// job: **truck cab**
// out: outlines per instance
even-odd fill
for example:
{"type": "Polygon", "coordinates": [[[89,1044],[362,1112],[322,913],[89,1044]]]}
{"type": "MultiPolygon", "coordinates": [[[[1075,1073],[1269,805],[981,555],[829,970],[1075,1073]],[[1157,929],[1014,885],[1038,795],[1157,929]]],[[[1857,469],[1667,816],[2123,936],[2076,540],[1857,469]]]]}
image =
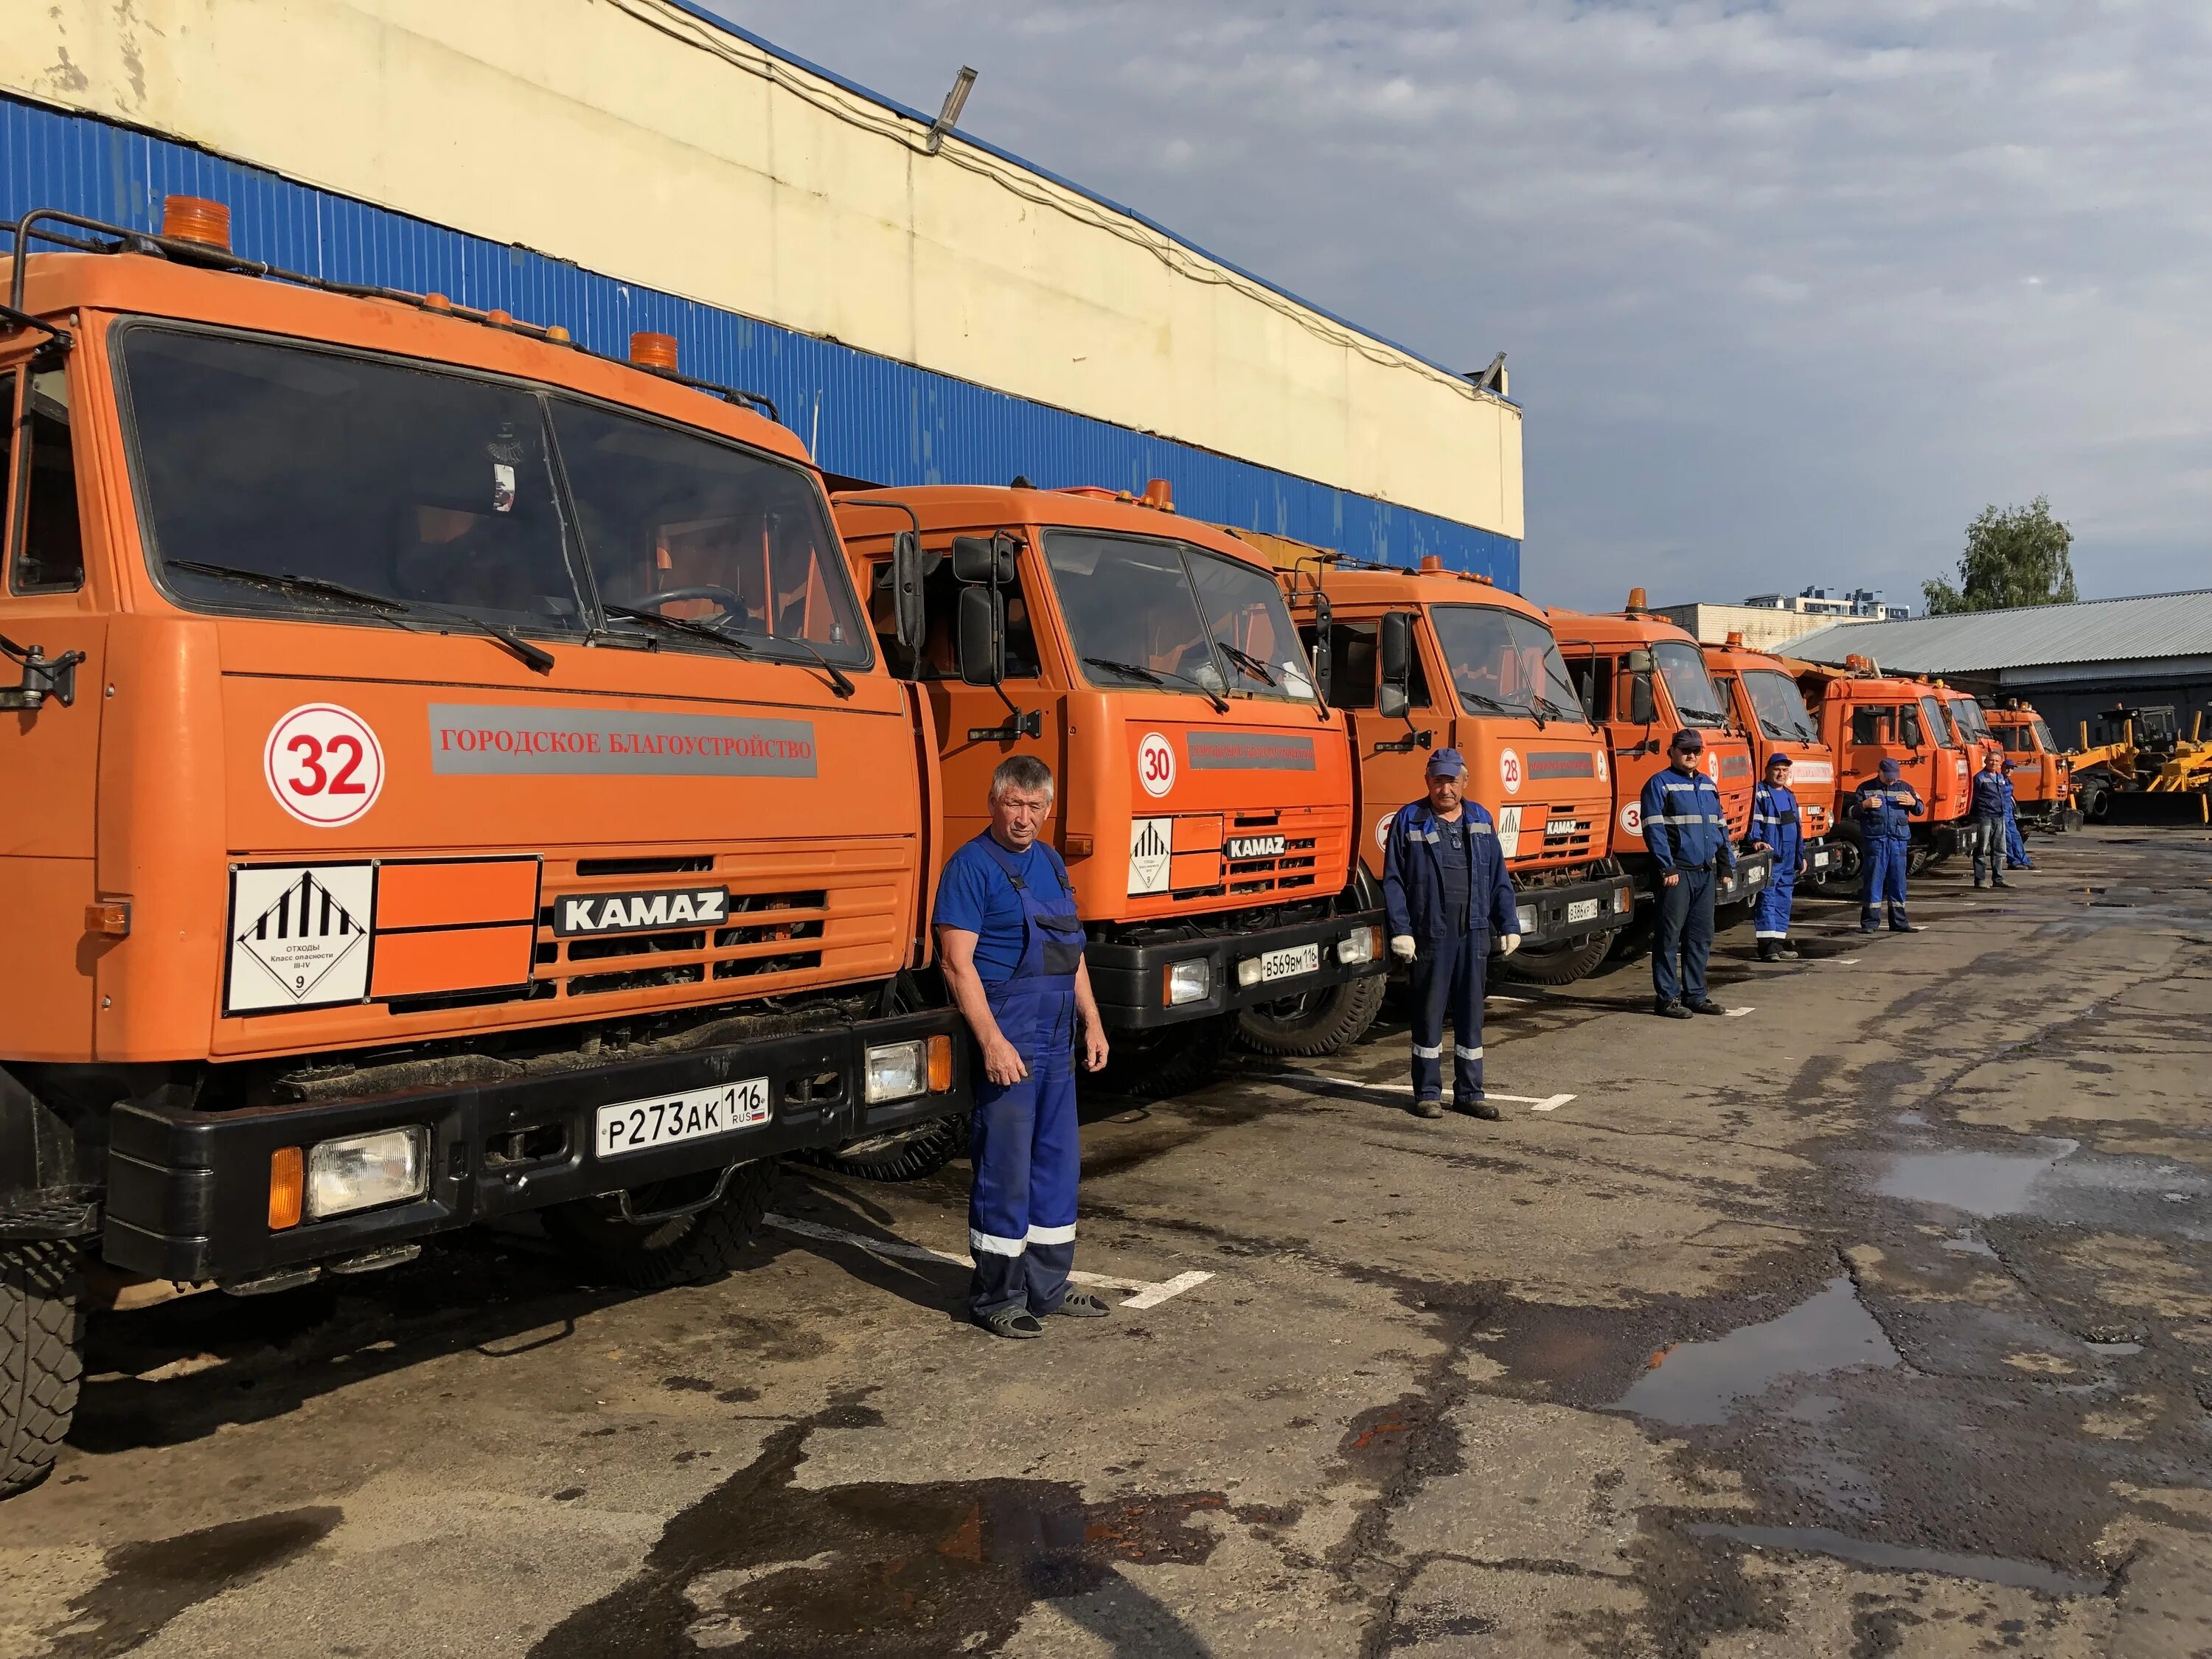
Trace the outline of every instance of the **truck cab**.
{"type": "MultiPolygon", "coordinates": [[[[1741,847],[1747,833],[1754,780],[1751,745],[1711,676],[1701,646],[1686,630],[1647,609],[1643,588],[1636,588],[1624,612],[1589,614],[1553,610],[1549,618],[1579,698],[1608,741],[1612,776],[1613,851],[1640,894],[1656,892],[1656,870],[1642,836],[1641,793],[1647,781],[1668,766],[1671,738],[1680,729],[1696,730],[1704,742],[1702,765],[1717,786],[1734,841],[1741,847]]],[[[1717,904],[1747,903],[1770,878],[1771,854],[1740,852],[1735,870],[1717,883],[1717,904]]]]}
{"type": "Polygon", "coordinates": [[[1611,770],[1607,739],[1582,708],[1542,609],[1479,576],[1447,572],[1431,557],[1417,572],[1328,556],[1295,559],[1287,576],[1295,615],[1310,645],[1327,652],[1326,695],[1346,721],[1356,761],[1362,862],[1369,880],[1380,884],[1387,826],[1401,806],[1425,795],[1426,759],[1437,748],[1455,747],[1467,760],[1466,796],[1490,811],[1517,896],[1523,943],[1517,955],[1500,960],[1502,973],[1543,983],[1566,983],[1592,972],[1633,911],[1629,883],[1610,856],[1611,770]]]}
{"type": "Polygon", "coordinates": [[[1824,740],[1833,752],[1838,773],[1835,838],[1863,850],[1863,838],[1850,805],[1859,786],[1877,776],[1883,758],[1897,759],[1902,777],[1921,798],[1928,811],[1912,824],[1911,856],[1916,868],[1958,850],[1958,826],[1969,805],[1972,763],[1936,689],[1914,679],[1883,675],[1873,659],[1854,653],[1841,668],[1789,659],[1808,705],[1818,716],[1824,740]]]}
{"type": "MultiPolygon", "coordinates": [[[[686,380],[665,336],[639,336],[629,362],[580,349],[562,330],[395,290],[339,289],[234,258],[221,204],[173,200],[161,237],[41,210],[17,227],[0,367],[15,440],[0,607],[0,900],[10,919],[0,1020],[0,1275],[45,1329],[67,1327],[88,1262],[110,1300],[214,1290],[254,1294],[408,1260],[427,1235],[526,1210],[599,1270],[645,1286],[722,1270],[760,1219],[776,1158],[957,1120],[969,1101],[956,1014],[914,1003],[905,988],[925,950],[935,765],[923,708],[886,669],[864,624],[821,480],[799,441],[746,395],[686,380]]],[[[0,1495],[39,1477],[75,1395],[75,1358],[0,1322],[0,1373],[33,1384],[0,1392],[0,1495]]]]}
{"type": "Polygon", "coordinates": [[[1856,872],[1856,850],[1843,842],[1832,846],[1826,840],[1836,817],[1837,787],[1835,758],[1782,657],[1744,646],[1741,633],[1729,633],[1723,645],[1702,647],[1709,672],[1736,726],[1750,740],[1755,776],[1763,778],[1771,757],[1780,753],[1791,760],[1788,784],[1801,809],[1803,860],[1814,884],[1852,878],[1856,872]]]}
{"type": "MultiPolygon", "coordinates": [[[[1133,1048],[1167,1062],[1214,1051],[1247,1010],[1329,1003],[1334,988],[1383,972],[1380,905],[1349,888],[1354,863],[1352,770],[1345,724],[1317,696],[1311,666],[1267,561],[1218,529],[1176,516],[1164,483],[1140,497],[1103,489],[940,486],[844,493],[836,507],[889,656],[923,690],[933,713],[946,800],[945,853],[985,830],[990,773],[1006,757],[1031,753],[1050,766],[1060,785],[1047,834],[1065,858],[1091,939],[1086,959],[1103,1018],[1133,1048]],[[926,571],[918,596],[921,648],[897,647],[891,562],[899,530],[918,533],[926,571]]],[[[1333,1030],[1330,1048],[1355,1039],[1380,1002],[1370,997],[1357,1030],[1333,1030]]]]}
{"type": "Polygon", "coordinates": [[[2070,763],[2057,744],[2052,732],[2032,705],[2021,699],[2009,698],[1984,711],[1988,728],[2012,763],[2016,817],[2022,825],[2051,833],[2080,827],[2081,817],[2074,807],[2070,763]]]}

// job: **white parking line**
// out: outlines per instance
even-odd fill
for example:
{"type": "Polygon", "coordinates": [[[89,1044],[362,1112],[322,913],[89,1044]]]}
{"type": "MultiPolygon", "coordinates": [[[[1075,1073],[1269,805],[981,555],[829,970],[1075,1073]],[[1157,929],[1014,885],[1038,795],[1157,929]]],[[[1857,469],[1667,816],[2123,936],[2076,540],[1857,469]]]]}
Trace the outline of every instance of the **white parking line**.
{"type": "MultiPolygon", "coordinates": [[[[1392,1081],[1368,1081],[1329,1076],[1302,1070],[1255,1074],[1265,1079],[1287,1080],[1292,1079],[1323,1083],[1345,1087],[1383,1091],[1407,1094],[1414,1093],[1412,1084],[1392,1081]]],[[[1573,1093],[1565,1093],[1540,1097],[1486,1091],[1486,1101],[1525,1104],[1537,1111],[1553,1111],[1578,1097],[1573,1093]]]]}
{"type": "MultiPolygon", "coordinates": [[[[767,1224],[799,1236],[855,1246],[875,1255],[972,1268],[973,1259],[899,1241],[873,1238],[814,1222],[771,1212],[763,1218],[767,1224]]],[[[1076,1270],[1067,1276],[1076,1285],[1134,1292],[1120,1305],[1133,1310],[1149,1310],[1208,1280],[1216,1275],[1206,1271],[1187,1271],[1165,1281],[1153,1282],[1076,1270]]]]}
{"type": "Polygon", "coordinates": [[[1830,959],[1836,965],[1856,965],[1862,959],[1856,957],[1847,957],[1830,959]]]}
{"type": "Polygon", "coordinates": [[[1734,1018],[1742,1017],[1755,1012],[1753,1006],[1743,1006],[1726,1008],[1723,1012],[1724,1017],[1734,1018]]]}

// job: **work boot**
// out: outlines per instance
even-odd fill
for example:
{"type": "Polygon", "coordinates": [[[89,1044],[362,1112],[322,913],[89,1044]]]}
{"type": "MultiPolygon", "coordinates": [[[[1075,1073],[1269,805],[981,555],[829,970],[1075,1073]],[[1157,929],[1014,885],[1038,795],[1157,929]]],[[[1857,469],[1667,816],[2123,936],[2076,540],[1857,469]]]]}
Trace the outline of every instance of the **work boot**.
{"type": "Polygon", "coordinates": [[[1418,1117],[1427,1119],[1440,1119],[1443,1115],[1443,1107],[1440,1098],[1433,1097],[1420,1097],[1414,1101],[1412,1109],[1413,1114],[1418,1117]]]}
{"type": "Polygon", "coordinates": [[[1800,953],[1787,939],[1776,942],[1776,952],[1779,959],[1788,962],[1793,962],[1800,959],[1800,953]]]}
{"type": "Polygon", "coordinates": [[[1996,889],[2002,889],[2008,888],[2011,884],[2001,877],[1992,880],[1991,886],[1996,889]]]}
{"type": "Polygon", "coordinates": [[[1107,1317],[1111,1309],[1103,1298],[1090,1291],[1070,1290],[1056,1307],[1045,1310],[1047,1315],[1085,1319],[1097,1319],[1107,1317]]]}
{"type": "Polygon", "coordinates": [[[1773,941],[1762,941],[1758,945],[1757,959],[1763,963],[1773,963],[1781,960],[1781,951],[1773,941]]]}
{"type": "Polygon", "coordinates": [[[981,1316],[971,1316],[973,1322],[995,1336],[1019,1340],[1032,1340],[1043,1336],[1044,1329],[1039,1322],[1024,1308],[1015,1307],[981,1316]]]}
{"type": "Polygon", "coordinates": [[[1453,1110],[1486,1121],[1499,1121],[1502,1115],[1500,1109],[1486,1099],[1479,1097],[1470,1103],[1455,1099],[1453,1110]]]}
{"type": "Polygon", "coordinates": [[[1724,1014],[1726,1011],[1723,1006],[1708,997],[1687,1004],[1688,1010],[1696,1014],[1718,1016],[1724,1014]]]}
{"type": "Polygon", "coordinates": [[[1922,926],[1914,924],[1893,922],[1889,925],[1889,932],[1899,933],[1917,933],[1925,930],[1922,926]]]}
{"type": "Polygon", "coordinates": [[[1978,878],[1972,881],[1972,887],[1978,890],[1984,890],[1988,884],[1984,879],[1978,878]]]}
{"type": "Polygon", "coordinates": [[[1692,1018],[1691,1012],[1679,1001],[1656,1000],[1654,1012],[1657,1016],[1673,1018],[1692,1018]]]}

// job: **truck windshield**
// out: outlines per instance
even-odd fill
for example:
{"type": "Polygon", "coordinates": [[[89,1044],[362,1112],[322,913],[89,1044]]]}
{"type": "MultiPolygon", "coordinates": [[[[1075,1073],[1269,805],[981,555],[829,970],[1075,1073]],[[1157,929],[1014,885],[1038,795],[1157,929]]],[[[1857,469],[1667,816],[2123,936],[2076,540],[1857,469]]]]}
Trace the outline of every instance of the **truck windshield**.
{"type": "Polygon", "coordinates": [[[1957,749],[1960,745],[1954,737],[1950,725],[1944,716],[1938,699],[1931,695],[1920,697],[1918,701],[1927,728],[1936,745],[1941,748],[1957,749]]]}
{"type": "MultiPolygon", "coordinates": [[[[801,468],[710,438],[528,387],[397,361],[223,334],[133,325],[120,333],[125,404],[149,552],[171,594],[195,608],[270,611],[331,620],[439,623],[442,611],[526,635],[582,636],[598,626],[593,589],[574,555],[588,552],[599,599],[739,637],[736,645],[865,664],[868,650],[818,488],[801,468]]],[[[720,650],[698,630],[652,629],[660,648],[720,650]]]]}
{"type": "Polygon", "coordinates": [[[1188,688],[1289,700],[1312,697],[1310,670],[1275,580],[1264,570],[1173,541],[1051,529],[1044,536],[1045,557],[1085,678],[1094,685],[1123,688],[1163,678],[1169,690],[1188,688]]]}
{"type": "Polygon", "coordinates": [[[1761,729],[1770,739],[1811,743],[1820,741],[1819,728],[1808,710],[1794,681],[1780,672],[1770,670],[1747,670],[1741,676],[1742,683],[1761,729]]]}
{"type": "Polygon", "coordinates": [[[1565,717],[1583,718],[1580,700],[1550,630],[1541,622],[1499,607],[1473,605],[1443,605],[1431,607],[1431,622],[1464,708],[1475,716],[1532,714],[1540,720],[1565,717]]]}
{"type": "Polygon", "coordinates": [[[1695,645],[1679,641],[1661,641],[1651,648],[1679,716],[1686,726],[1721,728],[1727,724],[1727,717],[1719,692],[1710,678],[1701,652],[1695,645]]]}
{"type": "Polygon", "coordinates": [[[2057,748],[2050,726],[2043,719],[2038,718],[2033,723],[2033,728],[2039,744],[2042,750],[2048,752],[2056,752],[2057,748]]]}
{"type": "Polygon", "coordinates": [[[1986,720],[1976,700],[1969,696],[1953,696],[1947,699],[1955,722],[1962,736],[1971,744],[1978,743],[1990,734],[1986,720]]]}

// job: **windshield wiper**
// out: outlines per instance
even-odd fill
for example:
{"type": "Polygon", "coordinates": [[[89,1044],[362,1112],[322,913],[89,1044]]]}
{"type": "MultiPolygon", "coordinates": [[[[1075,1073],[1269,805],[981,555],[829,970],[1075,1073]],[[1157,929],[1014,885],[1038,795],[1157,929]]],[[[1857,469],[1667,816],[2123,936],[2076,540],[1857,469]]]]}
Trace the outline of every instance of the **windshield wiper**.
{"type": "Polygon", "coordinates": [[[1279,681],[1264,662],[1230,643],[1217,639],[1212,642],[1236,664],[1258,678],[1271,687],[1279,686],[1279,681]]]}
{"type": "Polygon", "coordinates": [[[1155,685],[1164,684],[1167,679],[1174,679],[1194,688],[1207,697],[1216,713],[1228,713],[1230,706],[1225,698],[1201,681],[1171,671],[1158,671],[1112,659],[1085,656],[1083,663],[1155,685]]]}
{"type": "MultiPolygon", "coordinates": [[[[608,615],[642,622],[713,641],[741,653],[754,654],[759,647],[753,642],[730,633],[714,623],[673,617],[617,604],[603,603],[602,608],[608,615]]],[[[770,635],[768,640],[774,644],[793,646],[805,652],[828,677],[837,696],[850,697],[857,692],[854,683],[809,642],[800,638],[770,635]]]]}
{"type": "Polygon", "coordinates": [[[1726,717],[1723,712],[1678,705],[1678,712],[1686,720],[1706,720],[1717,723],[1723,722],[1726,717]]]}
{"type": "Polygon", "coordinates": [[[506,647],[535,672],[548,672],[556,665],[555,656],[507,628],[467,612],[443,606],[399,600],[325,579],[301,576],[286,573],[272,574],[194,560],[172,559],[163,561],[167,568],[272,588],[277,591],[333,599],[395,617],[441,619],[477,631],[506,647]]]}

